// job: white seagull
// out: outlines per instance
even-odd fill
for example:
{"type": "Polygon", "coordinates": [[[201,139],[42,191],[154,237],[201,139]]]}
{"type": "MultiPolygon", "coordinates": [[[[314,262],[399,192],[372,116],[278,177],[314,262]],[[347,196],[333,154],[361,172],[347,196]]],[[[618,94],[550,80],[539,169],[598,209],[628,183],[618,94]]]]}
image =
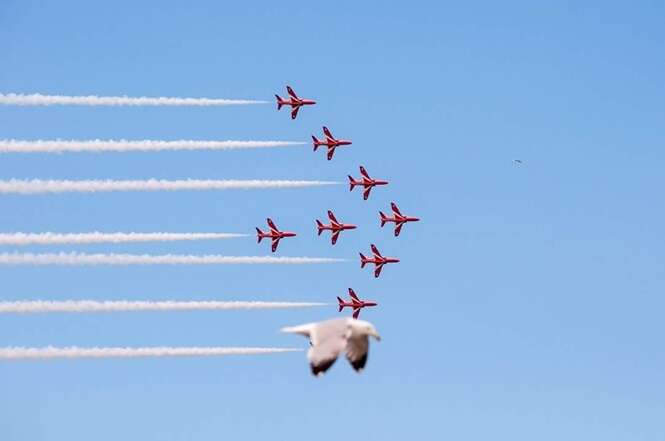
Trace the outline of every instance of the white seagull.
{"type": "Polygon", "coordinates": [[[319,376],[326,372],[334,363],[342,352],[346,351],[346,356],[353,368],[358,372],[362,371],[367,361],[369,346],[369,336],[373,336],[379,342],[380,336],[372,324],[366,321],[350,318],[338,318],[320,322],[304,324],[298,326],[282,328],[281,332],[301,334],[309,338],[311,347],[308,352],[308,358],[312,372],[315,376],[319,376]]]}

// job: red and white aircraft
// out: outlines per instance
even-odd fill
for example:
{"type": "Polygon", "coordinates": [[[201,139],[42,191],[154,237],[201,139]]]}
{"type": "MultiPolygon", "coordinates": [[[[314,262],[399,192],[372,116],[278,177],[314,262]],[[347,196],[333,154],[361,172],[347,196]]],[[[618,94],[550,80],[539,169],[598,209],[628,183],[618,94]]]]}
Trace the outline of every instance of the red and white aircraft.
{"type": "Polygon", "coordinates": [[[362,176],[359,180],[355,180],[352,176],[348,175],[350,187],[350,191],[352,191],[356,185],[364,187],[363,198],[365,200],[367,200],[370,194],[371,190],[374,186],[387,185],[389,182],[385,180],[374,179],[370,177],[364,167],[360,165],[359,169],[362,176]]]}
{"type": "Polygon", "coordinates": [[[382,256],[374,244],[371,244],[371,249],[373,254],[373,258],[369,258],[360,253],[361,267],[362,269],[366,264],[371,263],[375,265],[374,277],[378,278],[384,265],[390,263],[397,263],[401,261],[396,258],[390,257],[386,257],[382,256]]]}
{"type": "Polygon", "coordinates": [[[316,101],[309,99],[302,99],[297,96],[291,87],[287,85],[286,87],[290,99],[282,99],[279,95],[275,95],[277,102],[277,109],[280,110],[283,105],[291,106],[291,118],[296,119],[300,107],[307,105],[312,105],[316,104],[316,101]]]}
{"type": "Polygon", "coordinates": [[[270,238],[272,241],[272,252],[276,252],[280,239],[287,237],[292,237],[296,236],[296,233],[285,231],[281,231],[277,228],[272,219],[268,218],[267,223],[269,227],[269,231],[265,232],[258,228],[256,228],[257,234],[257,242],[260,243],[263,238],[270,238]]]}
{"type": "Polygon", "coordinates": [[[351,298],[348,302],[339,297],[337,297],[339,308],[340,313],[345,307],[349,307],[353,309],[352,317],[355,319],[359,318],[360,310],[365,307],[373,307],[378,305],[378,303],[371,301],[364,301],[358,298],[353,289],[349,288],[348,290],[351,298]]]}
{"type": "Polygon", "coordinates": [[[357,229],[356,225],[340,223],[336,218],[331,210],[328,210],[328,217],[330,221],[330,225],[323,224],[322,222],[317,219],[316,221],[318,233],[319,236],[325,230],[330,230],[332,233],[331,243],[334,245],[336,244],[338,237],[341,231],[348,230],[357,229]]]}
{"type": "Polygon", "coordinates": [[[332,159],[336,148],[340,146],[344,146],[351,145],[353,141],[341,139],[335,139],[331,132],[327,127],[323,126],[323,130],[325,137],[325,141],[317,139],[314,135],[312,135],[313,145],[313,150],[316,151],[319,146],[325,146],[328,148],[327,157],[328,161],[332,159]]]}
{"type": "Polygon", "coordinates": [[[395,223],[394,235],[397,237],[400,233],[403,225],[408,222],[416,222],[420,220],[420,219],[416,217],[406,216],[402,214],[397,206],[394,202],[391,202],[391,208],[393,213],[393,217],[386,216],[383,212],[379,211],[381,223],[380,226],[383,227],[387,222],[391,222],[395,223]]]}

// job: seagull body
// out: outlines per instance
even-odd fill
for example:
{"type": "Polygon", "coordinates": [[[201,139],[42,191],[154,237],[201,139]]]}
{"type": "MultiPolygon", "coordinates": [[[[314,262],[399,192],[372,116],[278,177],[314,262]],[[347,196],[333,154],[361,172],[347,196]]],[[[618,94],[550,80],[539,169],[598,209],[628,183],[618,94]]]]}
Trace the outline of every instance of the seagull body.
{"type": "Polygon", "coordinates": [[[358,372],[362,371],[367,361],[369,345],[369,336],[373,336],[378,341],[380,336],[372,324],[366,321],[350,318],[340,318],[324,321],[283,328],[281,332],[299,334],[309,338],[311,347],[307,353],[313,375],[319,376],[326,372],[334,363],[342,352],[346,353],[347,358],[354,369],[358,372]]]}

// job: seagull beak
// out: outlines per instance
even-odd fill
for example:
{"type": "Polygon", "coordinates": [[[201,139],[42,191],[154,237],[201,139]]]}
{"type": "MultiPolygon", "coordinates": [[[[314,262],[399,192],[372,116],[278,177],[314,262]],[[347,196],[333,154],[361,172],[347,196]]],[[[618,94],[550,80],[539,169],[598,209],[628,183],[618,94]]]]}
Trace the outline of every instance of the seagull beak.
{"type": "Polygon", "coordinates": [[[375,331],[372,335],[377,341],[381,341],[381,337],[378,333],[378,332],[375,331]]]}

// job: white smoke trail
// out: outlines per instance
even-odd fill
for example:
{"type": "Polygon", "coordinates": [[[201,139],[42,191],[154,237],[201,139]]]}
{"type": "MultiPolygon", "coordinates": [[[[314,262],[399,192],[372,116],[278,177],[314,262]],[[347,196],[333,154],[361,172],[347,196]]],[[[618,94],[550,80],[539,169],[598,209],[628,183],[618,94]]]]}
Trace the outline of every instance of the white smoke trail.
{"type": "Polygon", "coordinates": [[[249,347],[137,347],[133,348],[127,347],[93,347],[89,348],[75,347],[56,347],[48,346],[41,348],[19,347],[10,347],[0,348],[0,360],[39,360],[65,358],[71,359],[86,358],[130,358],[153,357],[183,357],[206,356],[247,355],[256,355],[295,352],[299,352],[303,349],[291,348],[249,347]]]}
{"type": "Polygon", "coordinates": [[[270,148],[305,145],[305,142],[280,141],[236,141],[174,140],[170,141],[158,140],[39,140],[33,141],[6,139],[0,141],[0,153],[51,153],[74,152],[116,152],[149,151],[201,150],[225,150],[270,148]]]}
{"type": "Polygon", "coordinates": [[[116,266],[131,265],[217,265],[240,264],[309,264],[342,262],[344,259],[314,257],[287,257],[265,256],[234,256],[212,255],[180,255],[168,254],[164,255],[132,254],[94,254],[72,253],[46,253],[42,254],[24,253],[0,253],[0,265],[61,265],[68,266],[91,265],[112,265],[116,266]]]}
{"type": "Polygon", "coordinates": [[[124,301],[67,300],[63,301],[38,301],[10,301],[0,302],[0,313],[38,313],[61,312],[75,313],[96,312],[160,311],[226,310],[280,309],[304,308],[324,306],[329,304],[314,302],[277,302],[255,301],[124,301]]]}
{"type": "Polygon", "coordinates": [[[264,104],[269,101],[257,100],[223,99],[199,98],[159,97],[139,97],[117,96],[97,96],[93,95],[85,96],[47,95],[39,94],[18,94],[11,93],[7,94],[0,94],[0,104],[8,105],[33,106],[67,105],[84,106],[218,106],[264,104]]]}
{"type": "Polygon", "coordinates": [[[338,182],[324,181],[293,180],[196,180],[192,179],[184,180],[159,180],[155,179],[143,180],[83,180],[79,181],[63,180],[24,180],[12,179],[7,181],[0,181],[0,193],[5,194],[11,193],[26,194],[76,192],[102,192],[125,191],[167,191],[190,190],[217,190],[240,189],[299,188],[332,185],[338,184],[338,182]]]}
{"type": "Polygon", "coordinates": [[[54,233],[50,232],[40,233],[26,233],[18,232],[16,233],[0,233],[0,245],[15,245],[19,246],[32,245],[75,244],[118,243],[145,242],[195,241],[200,240],[217,240],[244,237],[250,236],[246,234],[224,233],[166,233],[162,232],[148,233],[103,233],[99,232],[83,233],[54,233]]]}

